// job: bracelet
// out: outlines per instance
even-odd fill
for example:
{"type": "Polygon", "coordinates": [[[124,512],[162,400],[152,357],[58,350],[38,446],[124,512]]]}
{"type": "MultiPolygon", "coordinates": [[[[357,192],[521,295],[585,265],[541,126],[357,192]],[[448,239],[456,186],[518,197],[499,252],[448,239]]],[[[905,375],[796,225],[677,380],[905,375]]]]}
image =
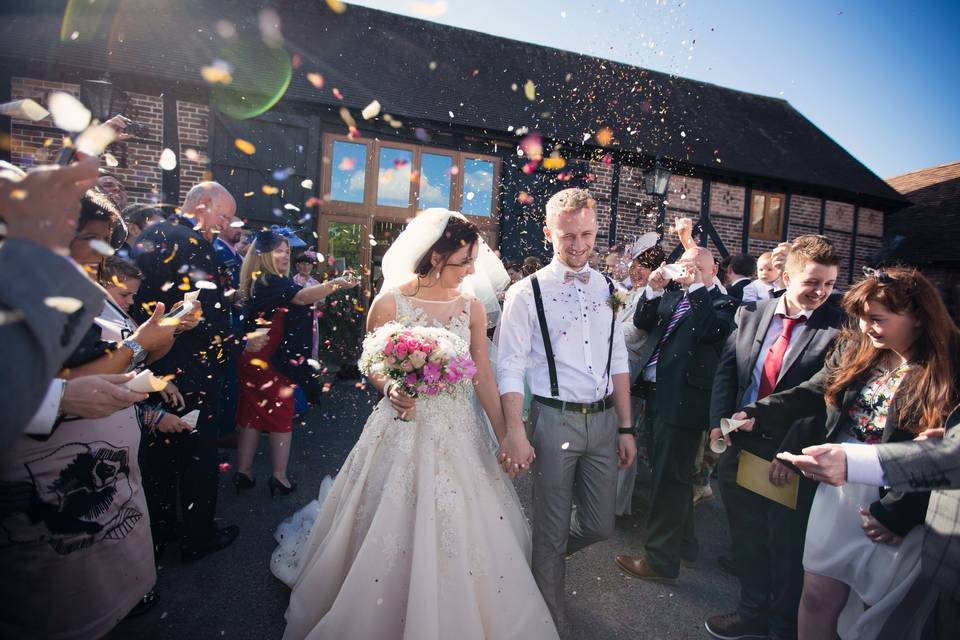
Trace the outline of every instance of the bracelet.
{"type": "Polygon", "coordinates": [[[631,427],[620,427],[617,432],[621,435],[632,435],[636,436],[636,431],[631,427]]]}
{"type": "Polygon", "coordinates": [[[383,395],[389,399],[389,394],[392,386],[397,385],[396,381],[392,379],[388,379],[384,385],[383,390],[383,395]]]}

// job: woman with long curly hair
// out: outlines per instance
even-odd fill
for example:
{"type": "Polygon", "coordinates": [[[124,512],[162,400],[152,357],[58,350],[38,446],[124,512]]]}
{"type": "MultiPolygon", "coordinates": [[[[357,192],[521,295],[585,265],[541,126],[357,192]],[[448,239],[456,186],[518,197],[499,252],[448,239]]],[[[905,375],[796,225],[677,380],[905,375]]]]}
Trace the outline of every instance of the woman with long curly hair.
{"type": "MultiPolygon", "coordinates": [[[[768,397],[734,417],[755,417],[754,431],[782,434],[794,420],[825,411],[825,442],[874,444],[911,440],[926,430],[941,427],[960,397],[958,374],[960,359],[960,334],[934,285],[916,269],[898,267],[872,272],[846,292],[842,304],[851,319],[826,367],[806,384],[768,397]]],[[[799,638],[873,638],[919,574],[923,522],[930,493],[905,493],[853,483],[838,487],[820,483],[810,515],[804,553],[804,588],[799,611],[799,638]]]]}

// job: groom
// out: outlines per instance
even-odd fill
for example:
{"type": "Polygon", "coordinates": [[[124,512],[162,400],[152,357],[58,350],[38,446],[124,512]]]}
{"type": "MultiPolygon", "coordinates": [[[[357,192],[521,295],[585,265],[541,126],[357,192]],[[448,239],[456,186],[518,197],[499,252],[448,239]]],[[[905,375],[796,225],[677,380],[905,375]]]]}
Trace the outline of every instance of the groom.
{"type": "Polygon", "coordinates": [[[614,527],[618,463],[622,469],[631,466],[636,453],[635,435],[631,426],[628,361],[622,328],[609,301],[615,289],[609,279],[587,265],[596,241],[597,221],[594,201],[588,190],[572,188],[557,193],[547,202],[545,236],[555,248],[552,263],[509,288],[498,329],[498,384],[508,432],[501,445],[501,460],[510,474],[523,473],[535,458],[533,486],[534,496],[532,570],[537,583],[557,624],[563,621],[564,557],[610,536],[614,527]],[[522,415],[525,379],[534,397],[526,430],[522,415]],[[571,520],[572,504],[578,508],[571,520]]]}

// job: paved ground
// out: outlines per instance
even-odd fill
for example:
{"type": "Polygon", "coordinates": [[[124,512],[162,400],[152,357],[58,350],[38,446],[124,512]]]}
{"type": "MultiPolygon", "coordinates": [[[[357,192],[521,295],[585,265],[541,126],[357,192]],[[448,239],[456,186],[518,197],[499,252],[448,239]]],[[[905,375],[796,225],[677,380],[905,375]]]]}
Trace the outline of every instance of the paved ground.
{"type": "MultiPolygon", "coordinates": [[[[329,395],[324,406],[311,412],[307,425],[295,431],[290,473],[299,481],[300,490],[290,496],[271,500],[265,483],[270,472],[265,439],[254,469],[259,485],[241,496],[234,495],[229,475],[222,475],[219,511],[224,523],[239,524],[242,534],[232,546],[193,565],[183,565],[172,548],[163,556],[158,585],[161,601],[148,615],[120,624],[112,638],[203,640],[223,637],[238,640],[270,640],[281,637],[288,590],[268,572],[268,560],[275,545],[271,534],[278,523],[315,495],[324,476],[335,474],[358,436],[374,399],[370,393],[341,382],[329,395]]],[[[702,623],[708,615],[729,611],[735,603],[736,579],[722,572],[715,559],[728,542],[723,512],[718,499],[704,504],[695,512],[702,554],[698,569],[685,569],[678,584],[666,586],[629,578],[612,563],[614,554],[641,552],[644,529],[643,497],[635,499],[634,515],[618,519],[615,538],[586,549],[569,560],[567,573],[569,637],[587,640],[626,639],[632,640],[707,639],[702,623]]],[[[523,501],[529,501],[529,482],[519,482],[518,489],[523,501]]]]}

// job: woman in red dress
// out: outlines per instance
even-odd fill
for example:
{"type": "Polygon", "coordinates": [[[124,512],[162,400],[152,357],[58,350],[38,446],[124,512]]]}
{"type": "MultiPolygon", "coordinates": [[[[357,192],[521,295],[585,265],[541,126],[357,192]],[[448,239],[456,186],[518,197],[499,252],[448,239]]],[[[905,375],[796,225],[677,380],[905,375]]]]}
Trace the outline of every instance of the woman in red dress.
{"type": "Polygon", "coordinates": [[[238,468],[232,479],[238,493],[255,485],[251,470],[261,431],[268,433],[273,471],[269,484],[271,495],[291,493],[297,486],[286,475],[292,437],[292,425],[295,413],[294,388],[311,381],[312,370],[307,361],[311,355],[311,335],[312,305],[338,289],[357,286],[351,277],[338,278],[318,285],[300,287],[290,277],[290,252],[288,240],[274,229],[259,232],[244,260],[240,277],[240,292],[246,305],[246,319],[251,333],[239,363],[240,393],[237,416],[238,431],[238,468]]]}

